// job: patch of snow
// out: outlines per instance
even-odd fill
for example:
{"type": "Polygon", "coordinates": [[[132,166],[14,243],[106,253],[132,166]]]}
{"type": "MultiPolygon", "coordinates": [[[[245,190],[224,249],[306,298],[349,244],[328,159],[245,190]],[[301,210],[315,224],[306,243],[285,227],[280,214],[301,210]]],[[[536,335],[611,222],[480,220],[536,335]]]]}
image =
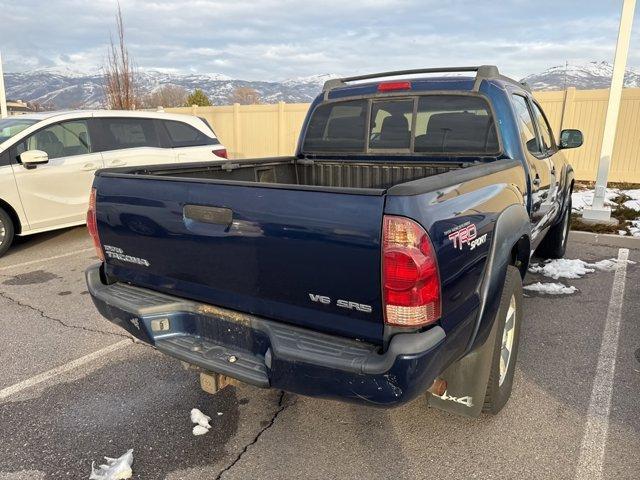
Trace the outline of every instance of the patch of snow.
{"type": "MultiPolygon", "coordinates": [[[[591,206],[593,202],[594,194],[594,190],[581,190],[572,193],[572,210],[575,212],[581,212],[583,209],[591,206]]],[[[607,188],[605,196],[605,204],[610,206],[615,205],[612,201],[612,199],[620,195],[621,191],[615,189],[611,189],[607,188]]]]}
{"type": "Polygon", "coordinates": [[[632,236],[636,237],[640,237],[640,218],[637,219],[629,222],[629,224],[628,228],[632,236]]]}
{"type": "Polygon", "coordinates": [[[621,190],[621,192],[631,198],[629,200],[623,203],[624,206],[631,209],[639,211],[639,218],[640,216],[640,189],[631,189],[629,190],[621,190]]]}
{"type": "MultiPolygon", "coordinates": [[[[605,204],[610,206],[615,205],[612,201],[616,196],[625,195],[631,199],[623,203],[626,207],[640,211],[640,189],[630,189],[626,190],[622,189],[616,189],[606,188],[605,204]]],[[[572,206],[574,211],[580,212],[586,207],[590,207],[593,201],[594,193],[593,189],[574,191],[572,194],[572,206]]]]}
{"type": "Polygon", "coordinates": [[[100,465],[98,469],[94,469],[94,464],[92,461],[92,471],[89,480],[121,480],[130,479],[133,474],[131,466],[133,462],[133,449],[129,449],[123,456],[116,458],[104,457],[107,464],[100,465]]]}
{"type": "Polygon", "coordinates": [[[192,431],[192,432],[194,436],[198,436],[203,435],[209,432],[209,428],[207,428],[201,425],[195,425],[192,431]]]}
{"type": "Polygon", "coordinates": [[[538,282],[522,287],[526,290],[544,294],[553,295],[566,295],[575,293],[577,290],[577,288],[573,286],[567,286],[561,283],[545,282],[538,282]]]}
{"type": "MultiPolygon", "coordinates": [[[[541,264],[537,263],[530,264],[529,272],[534,273],[538,273],[556,280],[560,278],[575,279],[580,278],[586,274],[595,272],[596,270],[607,271],[611,271],[615,270],[618,264],[618,260],[614,258],[597,261],[594,263],[589,263],[579,259],[564,259],[548,260],[541,264]]],[[[627,260],[627,264],[634,264],[635,261],[627,260]]]]}
{"type": "Polygon", "coordinates": [[[197,408],[193,408],[190,413],[190,417],[192,422],[197,424],[208,429],[211,428],[209,422],[212,418],[206,415],[197,408]]]}
{"type": "Polygon", "coordinates": [[[192,431],[193,435],[199,436],[208,433],[211,427],[210,423],[211,417],[206,415],[197,408],[193,408],[190,413],[190,418],[192,422],[197,424],[192,431]]]}
{"type": "Polygon", "coordinates": [[[563,278],[572,279],[580,278],[588,273],[592,273],[595,271],[595,267],[593,267],[588,263],[578,259],[556,259],[541,264],[535,263],[530,265],[529,270],[532,273],[540,273],[545,276],[555,279],[563,278]]]}

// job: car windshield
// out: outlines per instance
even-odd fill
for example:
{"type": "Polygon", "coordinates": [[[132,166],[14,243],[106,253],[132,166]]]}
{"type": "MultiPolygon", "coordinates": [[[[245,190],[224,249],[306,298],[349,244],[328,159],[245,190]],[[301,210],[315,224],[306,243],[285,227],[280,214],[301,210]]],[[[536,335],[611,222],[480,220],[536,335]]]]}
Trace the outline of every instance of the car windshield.
{"type": "Polygon", "coordinates": [[[0,143],[5,141],[37,122],[37,120],[15,118],[11,118],[7,119],[0,120],[0,143]]]}

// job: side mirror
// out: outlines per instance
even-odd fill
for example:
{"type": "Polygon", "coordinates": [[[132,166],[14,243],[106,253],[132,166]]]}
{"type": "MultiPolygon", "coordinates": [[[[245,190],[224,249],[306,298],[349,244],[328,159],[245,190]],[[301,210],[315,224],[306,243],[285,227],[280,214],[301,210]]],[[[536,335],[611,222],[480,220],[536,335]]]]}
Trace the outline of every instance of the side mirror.
{"type": "Polygon", "coordinates": [[[576,129],[565,129],[561,131],[560,138],[560,142],[559,149],[568,149],[580,147],[583,143],[583,135],[581,131],[576,129]]]}
{"type": "Polygon", "coordinates": [[[24,166],[28,168],[33,167],[40,164],[45,164],[49,161],[47,153],[43,151],[39,150],[29,150],[24,152],[19,155],[20,160],[24,166]]]}

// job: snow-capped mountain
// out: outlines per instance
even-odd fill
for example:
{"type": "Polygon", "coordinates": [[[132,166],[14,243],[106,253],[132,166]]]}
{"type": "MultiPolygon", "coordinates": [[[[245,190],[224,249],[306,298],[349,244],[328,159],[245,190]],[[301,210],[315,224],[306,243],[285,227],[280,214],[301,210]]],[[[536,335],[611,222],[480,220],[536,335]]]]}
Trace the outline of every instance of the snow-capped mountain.
{"type": "MultiPolygon", "coordinates": [[[[230,104],[230,96],[237,87],[246,87],[256,90],[259,94],[263,103],[274,103],[281,101],[292,103],[301,102],[309,102],[319,93],[324,82],[336,75],[325,74],[294,78],[279,82],[251,81],[235,79],[219,74],[200,74],[155,70],[142,70],[139,75],[140,94],[145,95],[166,84],[181,86],[190,92],[197,88],[203,89],[214,105],[230,104]]],[[[5,81],[8,98],[33,102],[59,109],[76,108],[97,108],[103,106],[103,77],[101,71],[81,72],[65,67],[55,67],[19,73],[5,73],[5,81]]],[[[570,86],[582,89],[609,88],[613,66],[606,62],[591,62],[584,65],[555,66],[540,73],[527,76],[523,79],[535,90],[555,90],[570,86]]],[[[628,68],[625,80],[625,87],[640,87],[640,73],[628,68]]]]}
{"type": "MultiPolygon", "coordinates": [[[[235,79],[219,74],[187,74],[154,70],[144,70],[139,72],[138,81],[140,93],[144,95],[166,84],[181,86],[191,93],[196,88],[203,89],[215,106],[229,104],[229,98],[237,87],[247,87],[257,91],[263,103],[274,103],[281,101],[290,103],[309,102],[318,94],[324,81],[335,76],[327,74],[290,79],[280,82],[250,81],[235,79]]],[[[103,77],[101,72],[79,72],[69,69],[56,67],[19,73],[5,73],[5,81],[8,98],[37,103],[59,109],[74,108],[98,108],[103,106],[103,77]]]]}
{"type": "MultiPolygon", "coordinates": [[[[564,89],[565,85],[568,87],[572,86],[581,89],[592,89],[609,88],[614,65],[604,61],[598,62],[591,62],[584,65],[564,65],[552,67],[540,73],[530,75],[522,79],[534,90],[557,90],[564,89]]],[[[629,88],[640,87],[640,73],[632,69],[628,68],[626,72],[624,85],[629,88]]]]}

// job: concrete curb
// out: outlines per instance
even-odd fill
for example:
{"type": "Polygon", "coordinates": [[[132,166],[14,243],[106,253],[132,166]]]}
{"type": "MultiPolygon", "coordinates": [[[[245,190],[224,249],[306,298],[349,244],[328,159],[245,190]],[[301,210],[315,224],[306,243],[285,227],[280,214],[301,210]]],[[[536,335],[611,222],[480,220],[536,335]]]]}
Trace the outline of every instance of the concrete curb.
{"type": "Polygon", "coordinates": [[[571,230],[569,240],[585,243],[609,246],[636,249],[640,249],[640,237],[635,237],[607,234],[597,234],[589,232],[571,230]]]}

